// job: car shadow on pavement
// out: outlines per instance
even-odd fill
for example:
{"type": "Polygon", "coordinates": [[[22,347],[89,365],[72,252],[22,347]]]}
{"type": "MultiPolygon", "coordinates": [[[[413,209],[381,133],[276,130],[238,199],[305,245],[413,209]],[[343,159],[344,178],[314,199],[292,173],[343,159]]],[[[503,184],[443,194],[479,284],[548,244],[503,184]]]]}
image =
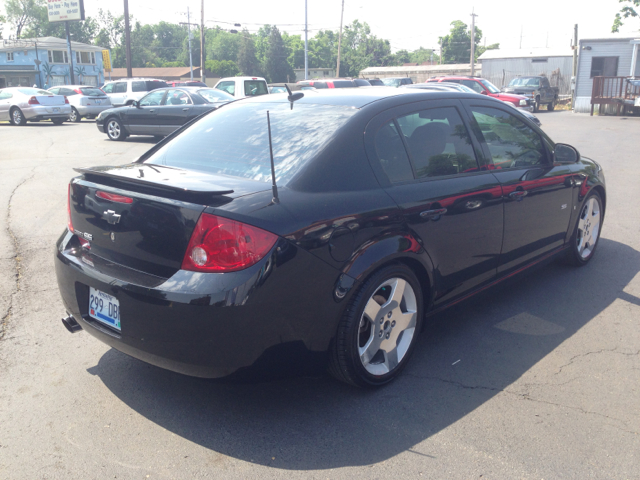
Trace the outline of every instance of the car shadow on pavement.
{"type": "Polygon", "coordinates": [[[602,238],[598,254],[587,267],[574,268],[555,262],[513,282],[490,290],[480,297],[445,311],[426,330],[407,369],[394,383],[377,390],[358,389],[337,383],[327,376],[295,378],[252,384],[230,384],[187,377],[151,366],[110,349],[89,372],[99,377],[115,396],[142,416],[183,438],[221,454],[262,465],[286,469],[306,470],[368,465],[383,461],[407,450],[458,421],[510,386],[537,363],[618,299],[640,305],[640,299],[622,291],[640,270],[640,253],[626,245],[602,238]]]}

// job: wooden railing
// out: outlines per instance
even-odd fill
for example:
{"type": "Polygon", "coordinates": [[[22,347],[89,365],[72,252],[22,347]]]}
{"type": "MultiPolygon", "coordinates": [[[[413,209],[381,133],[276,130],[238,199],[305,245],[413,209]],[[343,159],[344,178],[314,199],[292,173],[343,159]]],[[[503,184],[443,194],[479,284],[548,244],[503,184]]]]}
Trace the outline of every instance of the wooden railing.
{"type": "Polygon", "coordinates": [[[591,101],[591,115],[593,115],[595,105],[616,105],[616,114],[619,115],[628,107],[633,108],[633,104],[636,97],[640,96],[640,87],[629,83],[630,77],[610,77],[598,76],[593,78],[593,83],[591,101]]]}

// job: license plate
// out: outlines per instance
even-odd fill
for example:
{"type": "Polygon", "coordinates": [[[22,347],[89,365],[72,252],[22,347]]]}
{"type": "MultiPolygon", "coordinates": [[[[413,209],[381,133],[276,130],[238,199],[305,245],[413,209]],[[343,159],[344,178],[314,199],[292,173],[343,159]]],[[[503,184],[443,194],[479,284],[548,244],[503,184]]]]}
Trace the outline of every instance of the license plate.
{"type": "Polygon", "coordinates": [[[97,105],[101,105],[101,100],[95,100],[95,104],[97,105]]]}
{"type": "Polygon", "coordinates": [[[98,290],[90,286],[89,311],[89,315],[95,319],[118,330],[121,330],[120,321],[120,310],[119,301],[115,297],[98,290]]]}
{"type": "Polygon", "coordinates": [[[55,112],[59,112],[59,108],[53,108],[54,113],[55,112]]]}

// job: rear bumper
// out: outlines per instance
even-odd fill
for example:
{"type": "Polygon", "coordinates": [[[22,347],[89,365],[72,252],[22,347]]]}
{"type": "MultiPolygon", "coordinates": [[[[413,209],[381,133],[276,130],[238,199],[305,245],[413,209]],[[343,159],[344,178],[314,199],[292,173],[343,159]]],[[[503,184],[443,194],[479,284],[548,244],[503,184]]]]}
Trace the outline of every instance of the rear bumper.
{"type": "Polygon", "coordinates": [[[26,120],[44,119],[63,118],[67,119],[71,111],[71,106],[67,104],[63,105],[50,106],[40,105],[35,105],[22,108],[21,109],[26,120]]]}
{"type": "Polygon", "coordinates": [[[101,106],[75,106],[76,109],[81,116],[97,116],[102,112],[111,108],[113,108],[111,104],[107,105],[101,106]]]}
{"type": "MultiPolygon", "coordinates": [[[[316,354],[326,352],[346,301],[336,302],[332,294],[339,272],[285,240],[279,240],[270,255],[254,266],[243,271],[223,274],[204,274],[180,270],[170,278],[164,279],[141,273],[99,258],[79,248],[75,235],[66,230],[58,241],[55,256],[55,267],[60,291],[65,308],[88,333],[121,352],[151,364],[188,375],[209,378],[224,377],[273,355],[279,348],[290,352],[292,346],[304,346],[293,350],[316,354]],[[120,303],[122,331],[118,332],[88,316],[89,286],[116,297],[120,303]]],[[[288,362],[300,362],[298,358],[288,358],[288,362]]]]}

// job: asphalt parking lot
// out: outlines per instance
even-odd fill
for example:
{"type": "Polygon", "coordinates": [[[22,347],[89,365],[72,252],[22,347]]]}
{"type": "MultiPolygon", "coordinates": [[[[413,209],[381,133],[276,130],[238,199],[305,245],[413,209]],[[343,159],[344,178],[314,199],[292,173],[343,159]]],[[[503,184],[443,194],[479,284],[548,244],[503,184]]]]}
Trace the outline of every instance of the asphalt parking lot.
{"type": "Polygon", "coordinates": [[[54,126],[48,121],[16,128],[0,122],[0,459],[0,479],[51,479],[324,478],[543,479],[640,479],[640,226],[638,212],[640,118],[598,117],[543,111],[538,114],[544,129],[556,141],[575,145],[584,156],[598,160],[605,169],[608,191],[606,217],[597,254],[589,265],[578,270],[556,262],[441,314],[421,337],[413,360],[399,379],[383,389],[372,391],[353,389],[324,376],[283,379],[259,383],[221,383],[186,377],[150,366],[107,347],[85,333],[70,335],[59,322],[64,313],[53,270],[53,244],[66,226],[66,194],[73,167],[127,163],[153,145],[153,140],[135,136],[124,142],[110,142],[90,121],[54,126]]]}

